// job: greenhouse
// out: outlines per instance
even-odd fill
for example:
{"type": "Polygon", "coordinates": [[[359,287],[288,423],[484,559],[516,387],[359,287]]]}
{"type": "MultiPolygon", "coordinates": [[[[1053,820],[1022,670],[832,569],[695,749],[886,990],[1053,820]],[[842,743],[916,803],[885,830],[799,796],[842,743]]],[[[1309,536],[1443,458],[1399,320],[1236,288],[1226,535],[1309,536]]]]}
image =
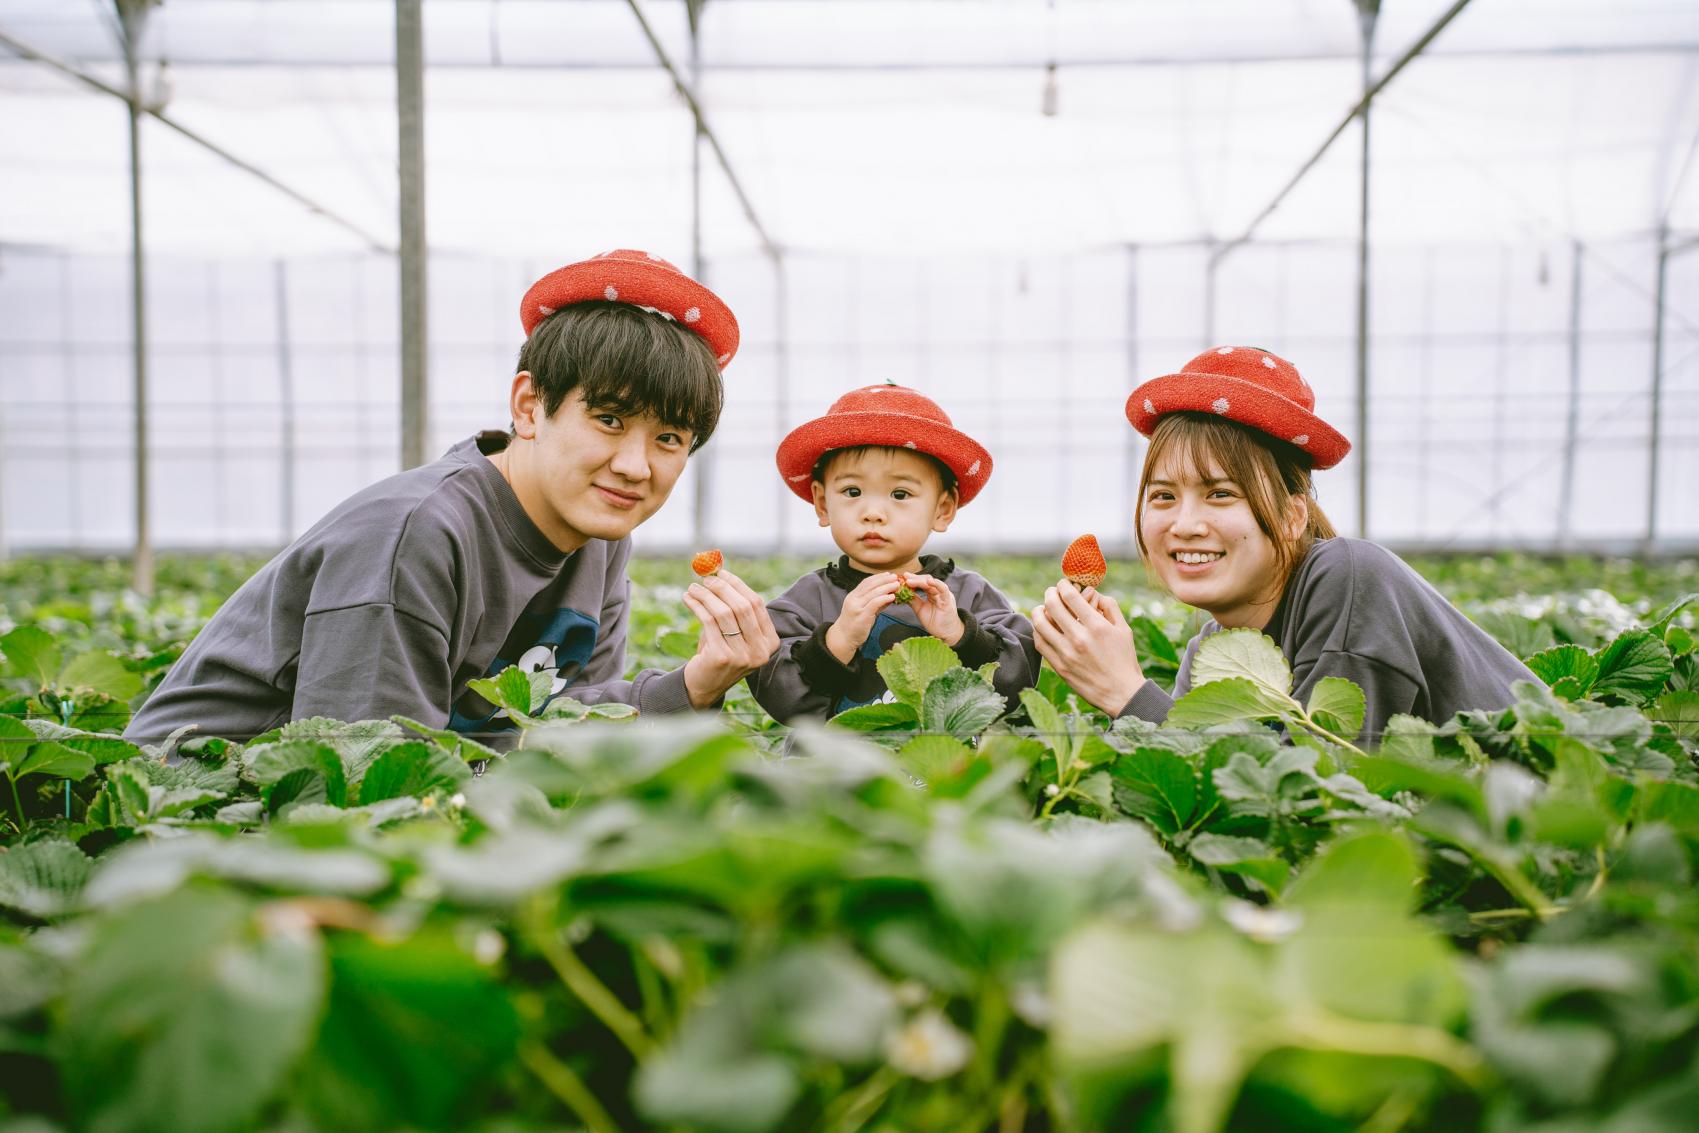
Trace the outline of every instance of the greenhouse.
{"type": "Polygon", "coordinates": [[[1559,0],[0,0],[0,1133],[473,1131],[934,1133],[1285,1130],[1680,1133],[1699,1109],[1699,1],[1559,0]]]}

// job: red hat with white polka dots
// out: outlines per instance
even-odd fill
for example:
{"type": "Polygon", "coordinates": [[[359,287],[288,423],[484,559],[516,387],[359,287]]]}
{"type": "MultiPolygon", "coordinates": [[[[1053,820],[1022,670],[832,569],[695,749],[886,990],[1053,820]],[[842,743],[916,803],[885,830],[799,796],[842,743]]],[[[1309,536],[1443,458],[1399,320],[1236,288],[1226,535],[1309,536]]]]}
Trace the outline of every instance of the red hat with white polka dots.
{"type": "Polygon", "coordinates": [[[1297,446],[1311,457],[1315,469],[1333,468],[1351,449],[1350,441],[1314,414],[1315,393],[1290,362],[1258,347],[1226,346],[1207,350],[1189,361],[1180,371],[1147,381],[1134,390],[1126,404],[1126,415],[1136,430],[1150,437],[1160,416],[1181,410],[1218,414],[1297,446]]]}
{"type": "Polygon", "coordinates": [[[662,258],[639,250],[619,249],[559,268],[535,282],[525,293],[519,313],[527,337],[543,319],[562,307],[575,303],[598,300],[630,304],[655,313],[696,333],[708,343],[722,369],[729,363],[739,345],[739,328],[735,316],[718,296],[662,258]]]}
{"type": "Polygon", "coordinates": [[[987,481],[992,469],[992,457],[982,445],[953,427],[950,417],[933,401],[909,387],[886,384],[861,387],[840,397],[823,416],[799,426],[784,438],[777,453],[777,465],[788,487],[803,500],[812,502],[811,473],[821,457],[831,450],[869,445],[910,449],[933,457],[949,467],[957,479],[958,505],[970,503],[987,481]]]}

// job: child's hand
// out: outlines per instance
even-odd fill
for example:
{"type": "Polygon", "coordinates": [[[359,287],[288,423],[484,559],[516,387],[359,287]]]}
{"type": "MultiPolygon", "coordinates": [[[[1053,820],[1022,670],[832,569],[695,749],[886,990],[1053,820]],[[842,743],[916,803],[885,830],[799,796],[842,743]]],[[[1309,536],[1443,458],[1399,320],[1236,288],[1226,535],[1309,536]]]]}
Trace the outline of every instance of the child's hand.
{"type": "Polygon", "coordinates": [[[826,647],[843,664],[849,664],[870,634],[879,612],[893,603],[902,579],[896,573],[882,572],[868,577],[846,596],[838,618],[826,635],[826,647]]]}
{"type": "Polygon", "coordinates": [[[942,579],[922,574],[910,574],[905,576],[907,583],[915,593],[911,605],[922,628],[954,648],[965,633],[965,626],[962,620],[953,594],[942,579]]]}

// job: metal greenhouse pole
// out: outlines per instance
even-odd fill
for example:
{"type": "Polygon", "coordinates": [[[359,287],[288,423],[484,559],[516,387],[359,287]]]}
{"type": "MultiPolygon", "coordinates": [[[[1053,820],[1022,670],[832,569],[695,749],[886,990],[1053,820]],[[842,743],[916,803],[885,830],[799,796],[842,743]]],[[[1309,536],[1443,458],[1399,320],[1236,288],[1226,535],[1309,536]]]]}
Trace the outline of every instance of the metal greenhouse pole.
{"type": "MultiPolygon", "coordinates": [[[[708,145],[748,220],[760,239],[763,249],[779,275],[779,286],[783,287],[782,254],[764,227],[705,115],[696,93],[695,81],[700,73],[698,29],[700,12],[707,0],[689,0],[687,7],[690,23],[692,81],[687,82],[669,56],[647,20],[637,0],[626,1],[663,69],[668,73],[676,90],[691,112],[695,125],[694,146],[708,145]]],[[[712,464],[705,461],[699,465],[695,509],[693,517],[694,535],[699,544],[707,541],[706,511],[712,464]]],[[[693,208],[695,212],[693,232],[699,234],[700,227],[699,166],[693,163],[693,208]]]]}
{"type": "Polygon", "coordinates": [[[1368,408],[1369,394],[1369,223],[1371,180],[1371,128],[1372,110],[1370,74],[1374,34],[1381,0],[1355,0],[1358,11],[1361,43],[1361,66],[1362,106],[1361,113],[1360,202],[1358,240],[1358,276],[1356,322],[1356,354],[1357,532],[1360,538],[1369,538],[1369,501],[1371,452],[1368,408]]]}
{"type": "Polygon", "coordinates": [[[145,268],[139,123],[142,114],[138,51],[150,0],[115,0],[125,65],[128,122],[132,237],[131,257],[134,430],[134,542],[131,586],[142,595],[152,595],[154,588],[154,566],[149,513],[149,463],[147,409],[145,268]]]}
{"type": "MultiPolygon", "coordinates": [[[[707,286],[706,269],[702,252],[702,158],[703,130],[700,120],[693,120],[691,145],[691,275],[697,280],[707,286]]],[[[709,510],[714,479],[714,452],[700,452],[695,459],[695,476],[692,504],[692,541],[697,547],[711,544],[709,510]]],[[[692,90],[699,87],[701,74],[700,45],[700,18],[704,0],[685,0],[689,34],[689,67],[692,90]]]]}
{"type": "Polygon", "coordinates": [[[421,0],[396,0],[396,59],[399,168],[401,426],[401,465],[404,470],[425,464],[429,433],[427,293],[422,73],[423,68],[421,0]]]}
{"type": "Polygon", "coordinates": [[[1569,377],[1562,476],[1557,521],[1560,548],[1567,550],[1571,542],[1577,444],[1579,423],[1581,314],[1583,291],[1583,246],[1578,240],[1572,243],[1572,262],[1568,344],[1569,377]]]}
{"type": "Polygon", "coordinates": [[[1652,332],[1652,358],[1648,485],[1646,523],[1643,551],[1648,555],[1654,550],[1657,536],[1657,516],[1659,503],[1664,331],[1668,261],[1670,256],[1669,228],[1666,219],[1660,223],[1657,234],[1658,250],[1654,296],[1654,316],[1652,332]]]}

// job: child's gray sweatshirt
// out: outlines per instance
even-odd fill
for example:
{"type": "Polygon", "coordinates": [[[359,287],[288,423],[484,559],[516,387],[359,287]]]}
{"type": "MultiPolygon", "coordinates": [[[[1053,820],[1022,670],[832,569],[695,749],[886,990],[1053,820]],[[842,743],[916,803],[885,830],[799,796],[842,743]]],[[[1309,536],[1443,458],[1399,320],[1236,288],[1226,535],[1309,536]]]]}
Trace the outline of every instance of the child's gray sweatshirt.
{"type": "Polygon", "coordinates": [[[622,681],[628,621],[630,539],[590,541],[569,556],[555,547],[531,521],[498,468],[483,453],[505,447],[505,434],[485,433],[457,444],[439,460],[373,484],[342,503],[241,587],[210,621],[126,728],[126,737],[155,742],[183,725],[196,724],[200,734],[246,739],[293,719],[322,716],[351,721],[402,714],[430,725],[474,733],[506,726],[466,683],[512,665],[556,671],[555,692],[588,703],[619,700],[652,714],[690,708],[682,671],[648,670],[622,681]]]}
{"type": "MultiPolygon", "coordinates": [[[[1522,662],[1455,608],[1436,589],[1393,553],[1369,541],[1339,537],[1318,541],[1294,571],[1264,633],[1278,644],[1292,667],[1295,697],[1305,702],[1318,681],[1327,676],[1345,677],[1363,688],[1367,701],[1362,737],[1377,741],[1390,716],[1403,713],[1441,724],[1461,710],[1500,710],[1513,703],[1512,682],[1538,679],[1522,662]]],[[[1119,713],[1163,723],[1174,700],[1191,690],[1190,669],[1201,640],[1223,628],[1211,618],[1185,648],[1172,697],[1148,680],[1119,713]]]]}
{"type": "MultiPolygon", "coordinates": [[[[846,709],[880,700],[888,691],[875,666],[880,656],[900,641],[926,634],[910,606],[895,603],[878,614],[871,634],[848,666],[840,662],[825,645],[825,634],[841,614],[843,601],[868,575],[853,568],[846,557],[802,577],[781,597],[767,604],[770,616],[782,643],[770,662],[746,679],[757,701],[774,718],[784,723],[798,717],[829,717],[846,709]]],[[[952,561],[929,555],[921,557],[921,572],[942,579],[953,594],[966,629],[954,650],[964,666],[974,668],[993,661],[999,663],[993,684],[1010,700],[1035,682],[1039,667],[1030,621],[1013,610],[1006,598],[977,573],[956,568],[952,561]]]]}

